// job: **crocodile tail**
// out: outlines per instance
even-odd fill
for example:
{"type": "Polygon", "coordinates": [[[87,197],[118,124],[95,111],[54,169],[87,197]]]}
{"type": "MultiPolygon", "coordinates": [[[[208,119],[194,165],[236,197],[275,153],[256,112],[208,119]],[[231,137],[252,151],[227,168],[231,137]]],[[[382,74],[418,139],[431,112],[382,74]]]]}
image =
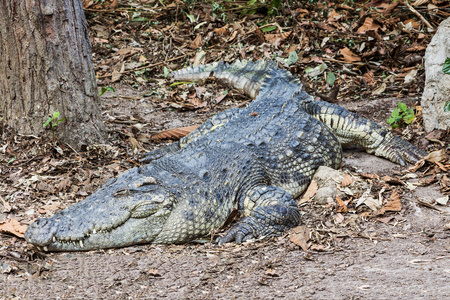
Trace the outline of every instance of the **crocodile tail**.
{"type": "Polygon", "coordinates": [[[276,79],[284,78],[291,82],[296,81],[296,85],[300,82],[287,71],[278,68],[276,63],[273,61],[259,60],[255,62],[242,60],[238,60],[232,64],[224,63],[222,62],[203,65],[193,67],[189,67],[173,72],[172,75],[175,80],[198,80],[205,79],[209,77],[216,78],[224,81],[234,87],[243,91],[252,98],[256,98],[256,97],[262,88],[270,86],[269,82],[276,79]]]}

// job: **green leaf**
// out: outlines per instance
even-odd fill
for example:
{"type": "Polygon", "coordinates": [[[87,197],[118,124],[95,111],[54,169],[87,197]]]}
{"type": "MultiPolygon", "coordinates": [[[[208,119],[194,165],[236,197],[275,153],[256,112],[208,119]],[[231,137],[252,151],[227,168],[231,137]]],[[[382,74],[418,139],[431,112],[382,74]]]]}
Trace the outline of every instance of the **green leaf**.
{"type": "Polygon", "coordinates": [[[106,87],[103,87],[101,88],[101,92],[99,94],[100,96],[104,94],[106,91],[110,91],[115,92],[114,88],[110,86],[106,87]]]}
{"type": "Polygon", "coordinates": [[[450,112],[450,101],[447,101],[444,106],[444,111],[446,112],[450,112]]]}
{"type": "Polygon", "coordinates": [[[413,115],[415,114],[408,114],[404,116],[403,115],[403,120],[405,124],[409,124],[413,121],[415,116],[413,115]]]}
{"type": "Polygon", "coordinates": [[[150,20],[149,18],[143,17],[139,17],[137,18],[133,18],[132,21],[137,22],[145,22],[150,20]]]}
{"type": "Polygon", "coordinates": [[[398,105],[398,109],[399,107],[400,111],[404,112],[408,109],[407,108],[406,104],[399,102],[398,105]]]}
{"type": "Polygon", "coordinates": [[[445,63],[444,61],[443,71],[445,74],[449,74],[450,76],[450,58],[446,58],[445,63]]]}
{"type": "Polygon", "coordinates": [[[65,121],[67,119],[63,118],[62,119],[56,120],[52,125],[52,127],[58,126],[58,124],[65,121]]]}
{"type": "Polygon", "coordinates": [[[331,87],[334,85],[336,78],[334,74],[335,73],[329,72],[327,72],[326,80],[327,84],[331,87]]]}
{"type": "Polygon", "coordinates": [[[59,111],[55,111],[53,114],[53,118],[54,120],[58,118],[60,115],[59,111]]]}
{"type": "Polygon", "coordinates": [[[395,118],[391,117],[387,119],[387,123],[390,124],[394,123],[396,120],[395,118]]]}
{"type": "Polygon", "coordinates": [[[163,68],[164,75],[163,73],[164,78],[167,78],[169,74],[170,71],[169,70],[165,65],[163,68]]]}
{"type": "Polygon", "coordinates": [[[49,125],[47,124],[51,124],[49,123],[52,122],[53,119],[50,117],[49,116],[47,120],[43,125],[44,128],[49,125]]]}
{"type": "Polygon", "coordinates": [[[272,3],[272,7],[278,9],[280,8],[281,4],[281,0],[273,0],[272,3]]]}
{"type": "Polygon", "coordinates": [[[392,117],[396,119],[397,119],[397,118],[399,115],[399,111],[396,107],[391,114],[392,117]]]}
{"type": "Polygon", "coordinates": [[[190,21],[192,23],[194,23],[198,20],[191,14],[186,13],[186,15],[190,21]]]}
{"type": "Polygon", "coordinates": [[[324,63],[323,63],[313,68],[307,68],[305,69],[305,73],[310,77],[314,77],[319,75],[323,73],[327,68],[327,65],[324,63]]]}
{"type": "Polygon", "coordinates": [[[174,86],[188,84],[193,83],[191,82],[175,82],[169,85],[170,86],[174,86]]]}
{"type": "Polygon", "coordinates": [[[290,66],[294,64],[298,61],[298,56],[296,52],[297,51],[291,51],[289,54],[288,60],[287,58],[285,61],[288,66],[290,66]]]}
{"type": "Polygon", "coordinates": [[[265,33],[268,32],[278,29],[277,28],[276,26],[268,26],[261,29],[261,31],[265,33]]]}

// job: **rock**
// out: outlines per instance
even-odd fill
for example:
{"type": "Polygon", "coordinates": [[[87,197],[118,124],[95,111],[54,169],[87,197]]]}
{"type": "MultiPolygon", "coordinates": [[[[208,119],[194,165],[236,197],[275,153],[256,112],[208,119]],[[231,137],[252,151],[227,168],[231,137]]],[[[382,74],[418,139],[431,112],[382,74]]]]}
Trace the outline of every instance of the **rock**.
{"type": "Polygon", "coordinates": [[[318,189],[314,197],[315,202],[322,205],[327,204],[334,203],[337,194],[341,199],[346,199],[350,196],[359,195],[363,193],[368,188],[368,184],[361,178],[352,176],[353,182],[349,186],[343,187],[341,185],[343,179],[346,173],[341,170],[337,170],[324,166],[320,166],[314,175],[313,180],[317,182],[318,189]]]}
{"type": "Polygon", "coordinates": [[[447,19],[441,23],[435,35],[426,50],[425,59],[426,81],[421,104],[422,104],[424,124],[427,132],[437,129],[441,129],[445,130],[450,128],[450,112],[444,112],[444,104],[449,101],[450,89],[450,75],[443,73],[443,66],[446,58],[450,57],[450,18],[447,19]]]}

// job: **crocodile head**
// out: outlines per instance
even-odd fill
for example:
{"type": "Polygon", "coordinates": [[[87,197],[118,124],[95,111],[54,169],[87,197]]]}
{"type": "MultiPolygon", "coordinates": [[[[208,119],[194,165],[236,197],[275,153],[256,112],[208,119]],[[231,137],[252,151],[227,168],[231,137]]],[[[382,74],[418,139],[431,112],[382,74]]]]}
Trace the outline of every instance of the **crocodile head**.
{"type": "Polygon", "coordinates": [[[152,242],[160,233],[172,209],[173,203],[173,197],[164,189],[159,186],[153,177],[141,173],[137,167],[126,172],[116,179],[111,180],[93,194],[84,200],[64,210],[57,213],[52,217],[39,219],[30,225],[25,234],[25,239],[31,243],[46,251],[79,251],[103,248],[121,247],[136,244],[152,242]]]}

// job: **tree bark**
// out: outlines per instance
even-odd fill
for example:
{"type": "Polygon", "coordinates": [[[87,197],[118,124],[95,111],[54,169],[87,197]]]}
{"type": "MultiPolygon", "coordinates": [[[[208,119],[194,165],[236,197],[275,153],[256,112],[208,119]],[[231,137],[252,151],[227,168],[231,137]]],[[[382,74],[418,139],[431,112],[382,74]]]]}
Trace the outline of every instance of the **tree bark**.
{"type": "Polygon", "coordinates": [[[80,0],[0,0],[0,113],[3,125],[13,129],[15,133],[25,135],[48,135],[50,130],[42,126],[54,112],[59,112],[64,121],[55,126],[52,135],[78,149],[84,145],[96,144],[104,142],[105,127],[100,117],[100,103],[93,64],[92,53],[85,16],[80,0]]]}

